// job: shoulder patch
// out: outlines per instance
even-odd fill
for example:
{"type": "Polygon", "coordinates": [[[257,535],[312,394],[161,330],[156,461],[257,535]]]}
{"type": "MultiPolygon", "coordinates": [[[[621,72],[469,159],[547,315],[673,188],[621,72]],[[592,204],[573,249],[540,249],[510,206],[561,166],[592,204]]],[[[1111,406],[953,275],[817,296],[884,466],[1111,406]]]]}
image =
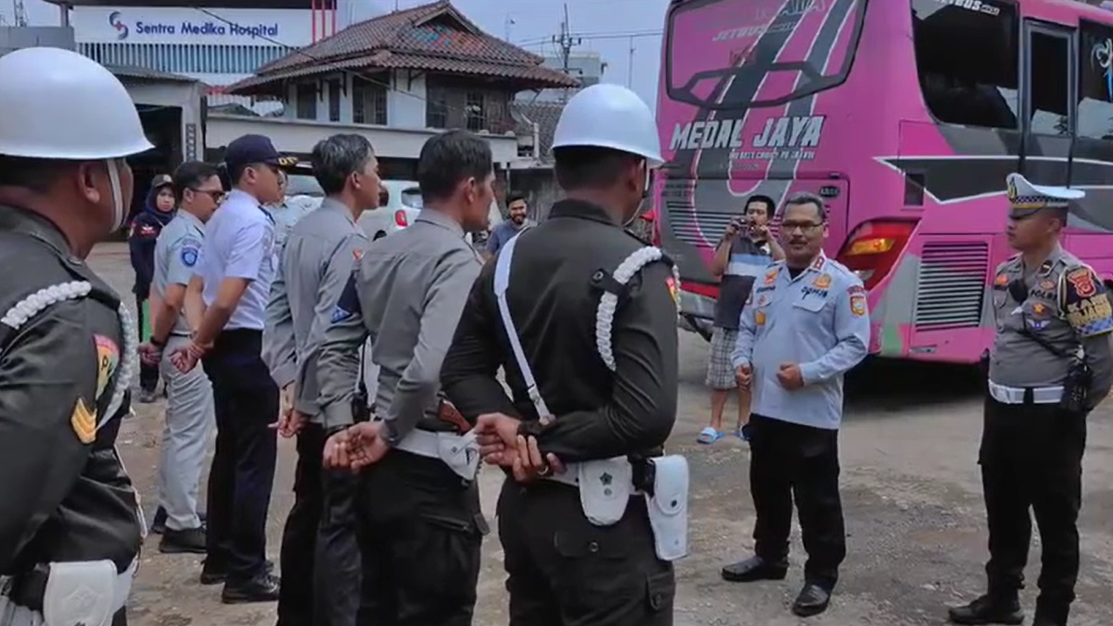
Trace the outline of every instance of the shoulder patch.
{"type": "Polygon", "coordinates": [[[84,399],[79,396],[76,402],[71,415],[70,423],[73,430],[79,441],[84,444],[88,445],[95,439],[97,427],[95,412],[89,408],[84,399]]]}
{"type": "Polygon", "coordinates": [[[349,278],[338,300],[331,317],[331,323],[337,323],[352,318],[362,313],[356,281],[356,275],[353,273],[349,278]]]}
{"type": "Polygon", "coordinates": [[[681,301],[677,282],[673,276],[667,276],[665,281],[671,297],[678,308],[680,307],[681,301]]]}
{"type": "Polygon", "coordinates": [[[1002,267],[997,275],[993,283],[997,286],[1006,286],[1009,281],[1007,273],[1004,272],[1002,267]]]}
{"type": "Polygon", "coordinates": [[[1070,271],[1066,275],[1066,279],[1068,283],[1068,301],[1072,292],[1078,298],[1087,298],[1093,295],[1097,292],[1097,287],[1096,280],[1091,270],[1085,267],[1081,267],[1070,271]]]}
{"type": "Polygon", "coordinates": [[[1107,291],[1089,267],[1079,267],[1070,271],[1065,275],[1063,300],[1064,312],[1068,322],[1081,338],[1086,338],[1113,332],[1113,308],[1107,291]]]}
{"type": "Polygon", "coordinates": [[[195,266],[198,261],[200,253],[200,246],[192,241],[188,241],[182,245],[180,252],[180,259],[183,265],[191,268],[195,266]]]}
{"type": "Polygon", "coordinates": [[[867,303],[865,293],[856,293],[851,295],[849,301],[852,314],[856,316],[864,316],[867,312],[867,303]]]}
{"type": "Polygon", "coordinates": [[[110,339],[102,335],[94,335],[94,340],[97,356],[97,386],[95,399],[100,399],[118,366],[120,354],[117,344],[110,339]]]}
{"type": "Polygon", "coordinates": [[[864,287],[860,285],[851,285],[846,291],[848,295],[862,294],[863,295],[867,293],[864,287]]]}

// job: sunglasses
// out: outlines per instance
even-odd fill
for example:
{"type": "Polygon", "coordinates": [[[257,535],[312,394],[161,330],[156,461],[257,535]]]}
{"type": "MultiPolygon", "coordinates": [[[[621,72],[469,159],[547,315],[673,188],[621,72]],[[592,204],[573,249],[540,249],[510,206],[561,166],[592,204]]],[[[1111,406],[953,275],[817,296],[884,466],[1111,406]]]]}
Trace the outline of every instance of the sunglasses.
{"type": "Polygon", "coordinates": [[[194,193],[208,195],[215,203],[219,204],[223,199],[226,194],[226,192],[222,190],[207,190],[194,188],[190,188],[194,193]]]}

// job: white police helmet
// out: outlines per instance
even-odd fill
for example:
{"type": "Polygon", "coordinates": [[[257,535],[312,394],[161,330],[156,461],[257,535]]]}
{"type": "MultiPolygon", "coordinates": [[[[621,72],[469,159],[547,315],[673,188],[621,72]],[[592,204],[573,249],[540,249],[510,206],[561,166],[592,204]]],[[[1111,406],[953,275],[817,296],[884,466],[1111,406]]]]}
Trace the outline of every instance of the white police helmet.
{"type": "Polygon", "coordinates": [[[0,155],[30,158],[72,160],[97,160],[121,158],[145,151],[153,147],[145,136],[136,107],[122,83],[105,67],[78,53],[58,48],[32,47],[14,51],[0,58],[0,155]]]}
{"type": "Polygon", "coordinates": [[[623,86],[601,83],[583,89],[571,98],[563,109],[554,133],[553,148],[570,147],[598,147],[614,149],[643,157],[648,161],[650,167],[659,167],[662,163],[659,135],[653,113],[637,94],[623,86]]]}

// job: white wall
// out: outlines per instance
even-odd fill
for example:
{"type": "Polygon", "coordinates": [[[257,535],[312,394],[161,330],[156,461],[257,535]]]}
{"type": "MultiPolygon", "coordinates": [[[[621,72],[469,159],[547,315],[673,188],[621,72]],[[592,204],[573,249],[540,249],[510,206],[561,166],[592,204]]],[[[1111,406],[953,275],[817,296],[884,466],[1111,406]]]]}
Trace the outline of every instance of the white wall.
{"type": "MultiPolygon", "coordinates": [[[[424,75],[416,73],[412,81],[406,71],[395,71],[389,80],[392,88],[387,88],[386,96],[387,112],[387,128],[426,129],[426,84],[424,75]]],[[[329,75],[323,78],[319,85],[321,92],[318,96],[315,119],[310,121],[329,122],[329,91],[327,85],[328,80],[340,79],[344,81],[344,87],[341,91],[340,123],[352,124],[352,84],[355,77],[351,72],[340,75],[329,75]]],[[[283,115],[286,119],[297,119],[297,85],[290,85],[286,94],[287,102],[283,115]]]]}
{"type": "MultiPolygon", "coordinates": [[[[304,154],[309,153],[318,141],[333,134],[344,132],[361,134],[367,137],[374,146],[377,154],[384,157],[416,159],[425,141],[441,131],[433,129],[406,129],[300,120],[285,118],[262,118],[215,114],[210,114],[207,124],[206,147],[216,149],[227,145],[233,140],[245,134],[262,134],[270,137],[279,151],[283,152],[304,154]]],[[[517,139],[513,134],[497,135],[479,133],[491,146],[494,161],[503,168],[517,160],[517,139]]]]}

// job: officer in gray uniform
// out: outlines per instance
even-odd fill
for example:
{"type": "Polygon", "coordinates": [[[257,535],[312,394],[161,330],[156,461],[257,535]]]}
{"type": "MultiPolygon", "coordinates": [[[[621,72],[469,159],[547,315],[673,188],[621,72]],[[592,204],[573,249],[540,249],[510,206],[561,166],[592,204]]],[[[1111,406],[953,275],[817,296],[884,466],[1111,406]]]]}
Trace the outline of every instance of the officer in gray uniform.
{"type": "Polygon", "coordinates": [[[317,143],[312,154],[315,176],[327,195],[320,207],[304,216],[291,230],[271,289],[263,340],[263,356],[288,403],[279,419],[279,434],[285,437],[297,436],[298,459],[294,485],[295,501],[285,523],[279,562],[285,577],[278,599],[278,626],[354,626],[359,601],[360,559],[355,537],[353,499],[355,479],[349,471],[322,472],[325,432],[318,403],[317,362],[321,340],[355,263],[370,243],[357,221],[362,211],[376,207],[380,187],[373,147],[362,135],[335,135],[317,143]],[[318,525],[323,539],[318,546],[318,525]]]}
{"type": "Polygon", "coordinates": [[[123,85],[105,68],[80,54],[56,48],[25,48],[0,57],[0,188],[0,268],[0,332],[0,486],[0,625],[39,626],[46,624],[122,625],[145,526],[139,509],[138,496],[115,449],[121,418],[130,412],[129,385],[138,372],[136,320],[119,298],[84,262],[94,245],[124,225],[134,178],[124,158],[153,148],[145,137],[135,106],[123,85]],[[73,107],[74,102],[97,104],[73,107]]]}
{"type": "Polygon", "coordinates": [[[204,466],[211,433],[215,423],[212,389],[209,379],[200,368],[183,373],[171,364],[168,355],[190,343],[191,335],[199,320],[190,325],[183,309],[186,290],[199,257],[204,238],[204,226],[217,208],[224,192],[215,166],[193,160],[179,166],[173,176],[173,187],[179,211],[160,233],[155,245],[151,339],[140,349],[144,361],[158,365],[166,382],[167,402],[159,468],[159,512],[166,512],[165,530],[159,546],[164,553],[206,553],[205,535],[197,504],[199,482],[204,466]]]}
{"type": "Polygon", "coordinates": [[[1066,626],[1079,568],[1079,539],[1077,519],[1081,503],[1081,467],[1086,439],[1086,415],[1107,395],[1113,382],[1113,364],[1108,335],[1113,329],[1113,315],[1107,290],[1091,268],[1060,247],[1059,238],[1067,220],[1070,203],[1085,196],[1081,190],[1034,185],[1015,172],[1006,179],[1011,207],[1007,236],[1018,254],[998,267],[992,287],[996,333],[988,368],[989,377],[980,458],[989,531],[988,592],[967,605],[950,609],[950,621],[960,624],[1020,624],[1025,618],[1018,599],[1031,538],[1030,510],[1034,513],[1042,540],[1042,563],[1034,626],[1066,626]]]}
{"type": "Polygon", "coordinates": [[[320,402],[330,437],[325,454],[329,466],[343,466],[349,441],[363,471],[358,515],[364,549],[371,555],[364,568],[364,607],[368,622],[404,626],[469,626],[472,622],[479,569],[481,539],[487,528],[479,506],[475,475],[479,459],[474,440],[461,434],[469,426],[440,417],[449,413],[438,401],[440,368],[469,291],[482,266],[479,255],[466,243],[465,232],[486,226],[494,176],[491,150],[485,141],[465,131],[451,131],[429,139],[420,153],[418,177],[425,207],[410,227],[370,244],[341,297],[319,357],[320,402]],[[352,400],[358,377],[360,354],[367,338],[371,338],[373,361],[380,367],[376,421],[352,424],[364,408],[352,400]]]}

